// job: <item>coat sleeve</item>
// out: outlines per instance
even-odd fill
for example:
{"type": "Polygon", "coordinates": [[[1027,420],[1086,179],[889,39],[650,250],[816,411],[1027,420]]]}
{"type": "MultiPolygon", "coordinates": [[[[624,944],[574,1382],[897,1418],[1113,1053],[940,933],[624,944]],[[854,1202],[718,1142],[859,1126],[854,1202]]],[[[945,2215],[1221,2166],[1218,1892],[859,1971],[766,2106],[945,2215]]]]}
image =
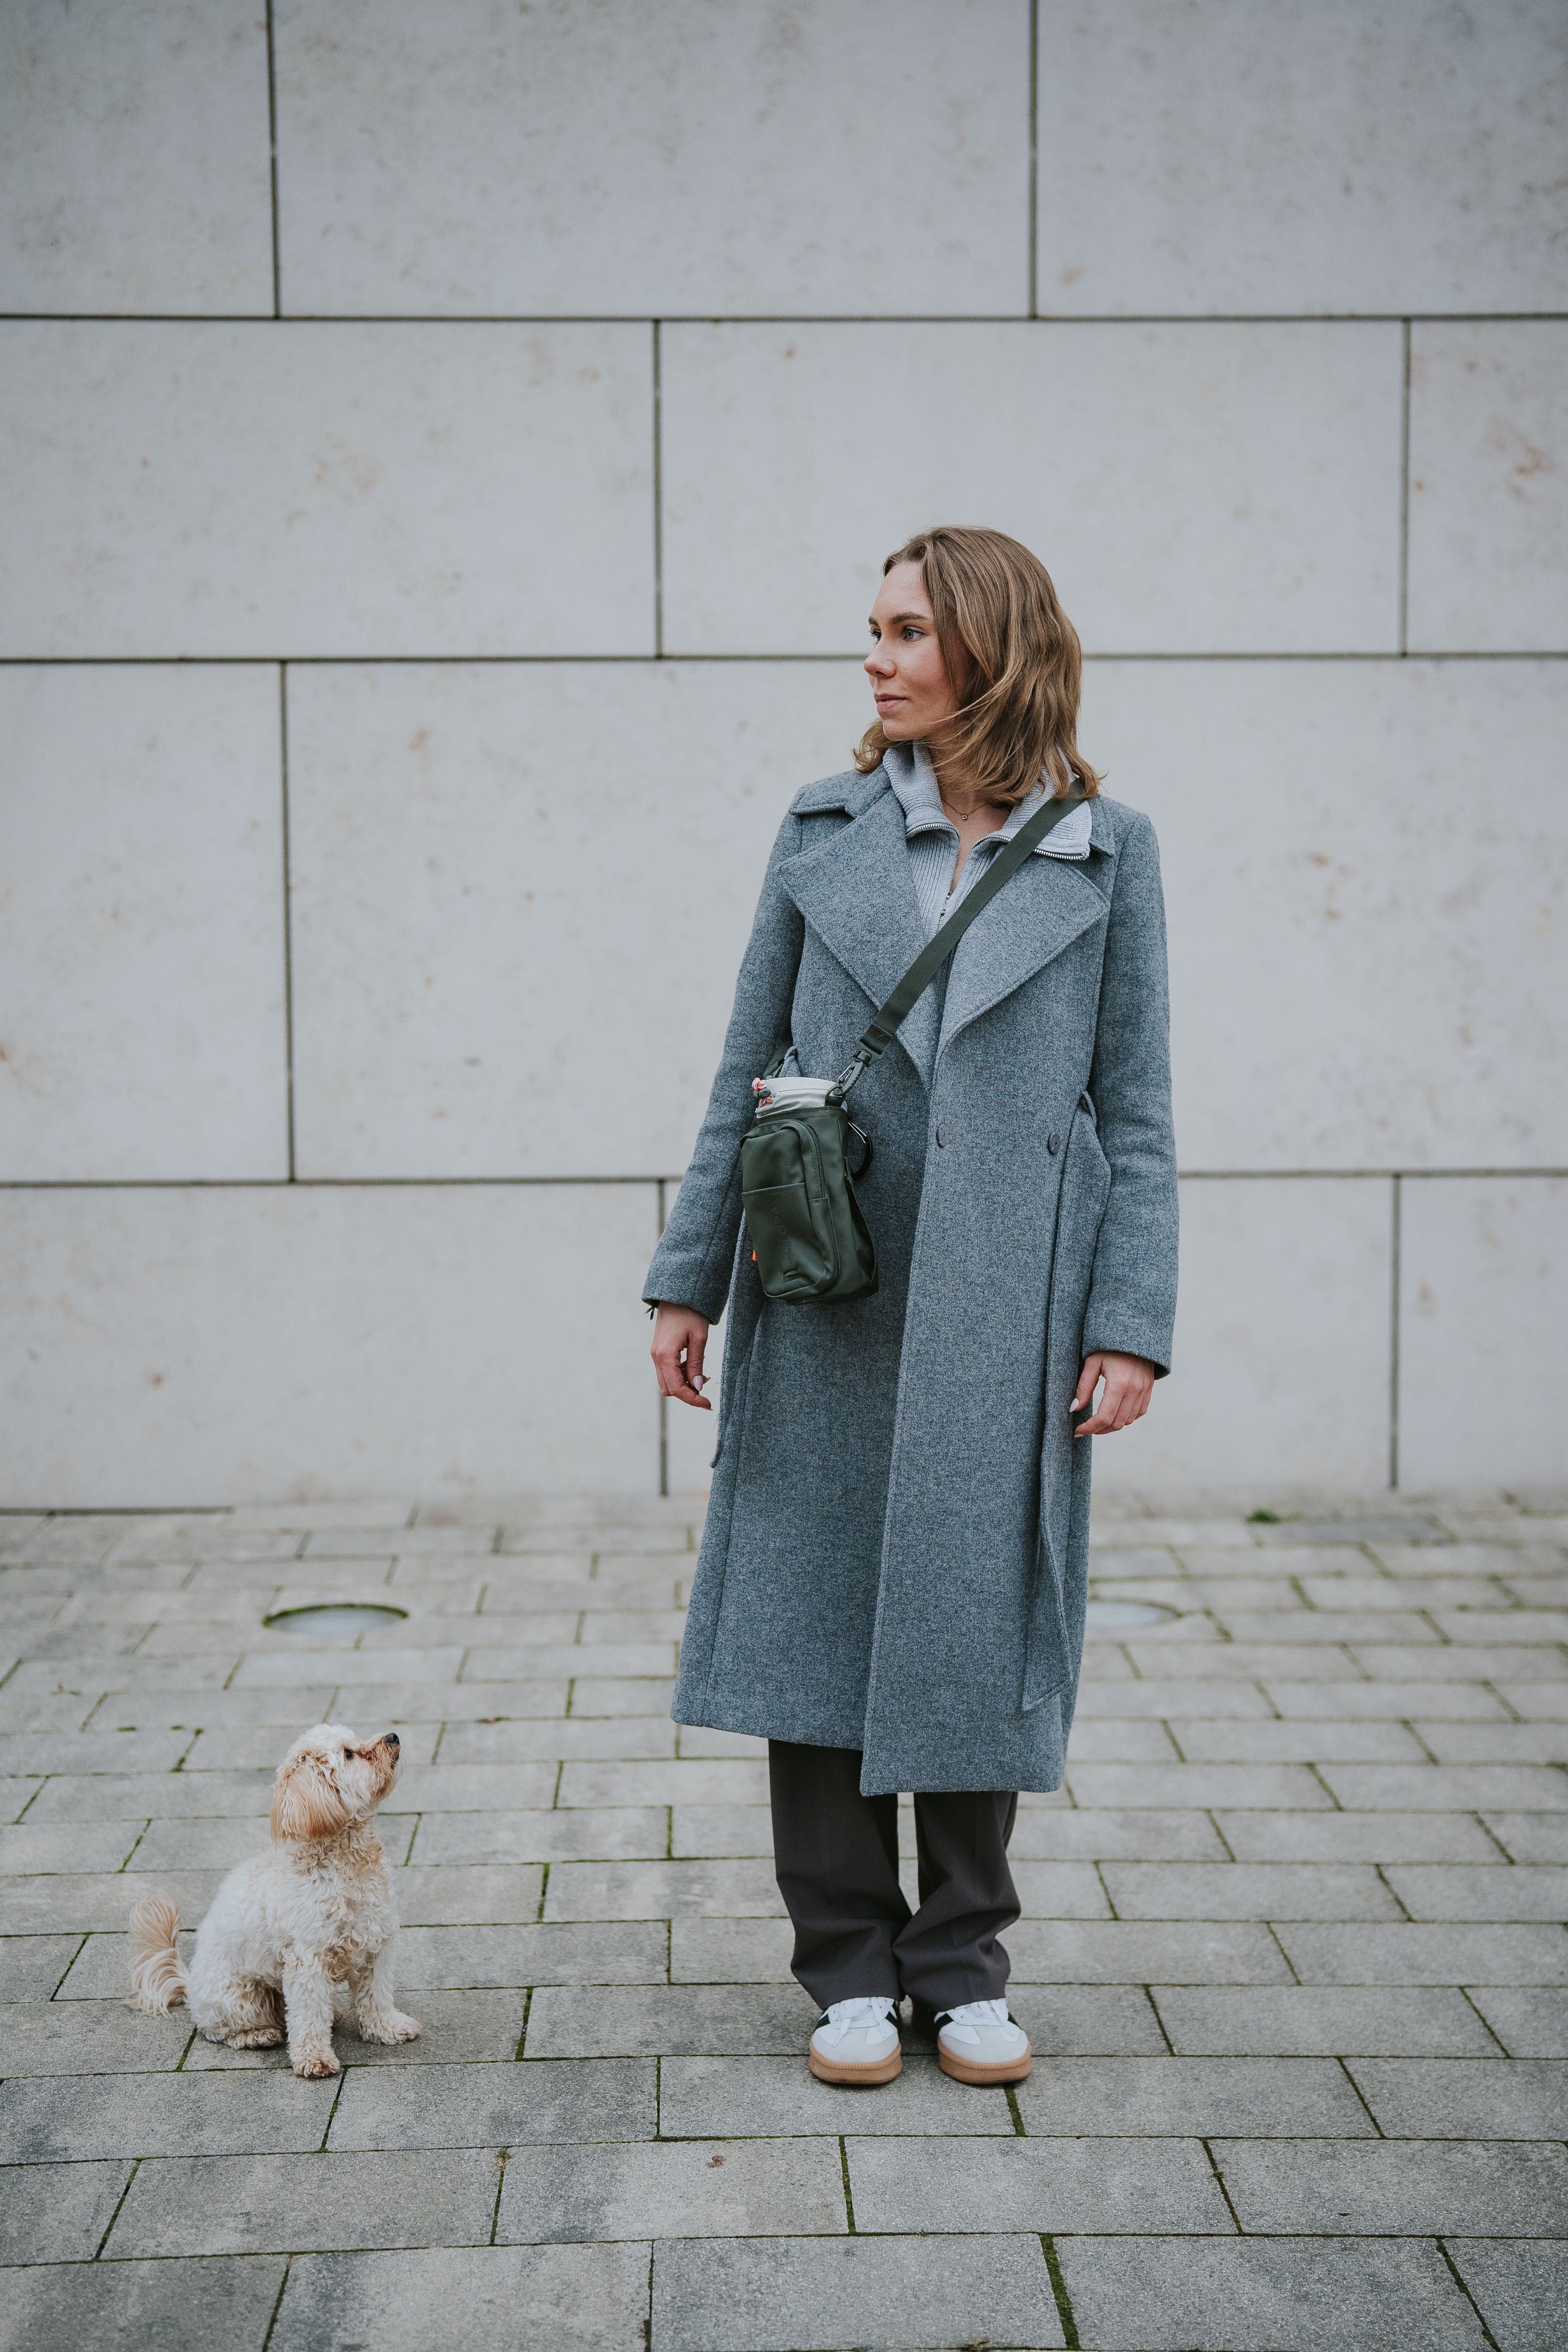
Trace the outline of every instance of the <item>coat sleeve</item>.
{"type": "Polygon", "coordinates": [[[804,919],[778,879],[781,865],[797,853],[803,830],[801,819],[792,813],[784,820],[769,862],[749,943],[741,968],[722,1056],[710,1092],[709,1106],[674,1205],[648,1271],[642,1295],[647,1301],[685,1305],[714,1322],[722,1314],[729,1294],[732,1261],[742,1214],[739,1165],[740,1146],[755,1113],[752,1084],[789,1034],[794,992],[804,938],[804,919]]]}
{"type": "Polygon", "coordinates": [[[1176,1293],[1178,1213],[1169,1061],[1169,1012],[1164,916],[1156,837],[1148,818],[1139,814],[1120,847],[1106,944],[1090,1087],[1101,1145],[1110,1170],[1110,1187],[1098,1237],[1082,1339],[1083,1354],[1107,1350],[1135,1354],[1153,1361],[1162,1376],[1170,1369],[1176,1293]]]}

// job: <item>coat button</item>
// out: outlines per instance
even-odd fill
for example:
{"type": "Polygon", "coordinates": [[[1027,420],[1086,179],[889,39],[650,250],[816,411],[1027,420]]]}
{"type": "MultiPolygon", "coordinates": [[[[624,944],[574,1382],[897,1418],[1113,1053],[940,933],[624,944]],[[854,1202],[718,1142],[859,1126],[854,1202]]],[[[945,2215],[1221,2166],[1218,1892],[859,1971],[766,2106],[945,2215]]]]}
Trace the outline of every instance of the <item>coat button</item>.
{"type": "Polygon", "coordinates": [[[1054,1155],[1059,1150],[1061,1139],[1059,1134],[1054,1132],[1047,1134],[1047,1153],[1054,1155]]]}
{"type": "Polygon", "coordinates": [[[935,1130],[935,1141],[939,1148],[945,1146],[947,1139],[947,1131],[944,1123],[939,1122],[935,1130]]]}

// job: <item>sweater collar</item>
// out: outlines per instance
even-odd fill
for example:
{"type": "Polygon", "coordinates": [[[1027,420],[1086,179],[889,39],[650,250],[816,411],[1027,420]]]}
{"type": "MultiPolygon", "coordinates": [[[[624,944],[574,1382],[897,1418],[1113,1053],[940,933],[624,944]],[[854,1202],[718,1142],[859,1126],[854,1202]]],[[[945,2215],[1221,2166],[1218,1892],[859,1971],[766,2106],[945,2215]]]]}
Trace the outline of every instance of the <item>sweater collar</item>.
{"type": "MultiPolygon", "coordinates": [[[[939,786],[925,742],[889,744],[882,758],[892,791],[903,807],[907,837],[936,830],[955,831],[942,809],[939,786]]],[[[1058,823],[1033,854],[1077,860],[1087,859],[1091,845],[1091,803],[1084,803],[1058,823]]],[[[1009,841],[1040,807],[1046,796],[1043,782],[1010,814],[1004,824],[985,839],[1000,845],[1009,841]]]]}

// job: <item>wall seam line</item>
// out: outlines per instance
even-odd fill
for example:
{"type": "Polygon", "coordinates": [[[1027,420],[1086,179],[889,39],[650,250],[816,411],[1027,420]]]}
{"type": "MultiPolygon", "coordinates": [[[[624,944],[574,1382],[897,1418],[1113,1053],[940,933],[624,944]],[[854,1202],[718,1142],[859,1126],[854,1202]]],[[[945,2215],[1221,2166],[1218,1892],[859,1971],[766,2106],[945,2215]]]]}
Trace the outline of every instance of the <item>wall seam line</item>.
{"type": "Polygon", "coordinates": [[[1403,320],[1403,358],[1398,593],[1398,650],[1402,659],[1408,655],[1408,613],[1412,320],[1407,318],[1403,320]]]}
{"type": "MultiPolygon", "coordinates": [[[[588,1173],[569,1171],[537,1174],[477,1175],[395,1175],[285,1177],[117,1177],[0,1178],[0,1193],[68,1191],[123,1192],[184,1190],[352,1189],[606,1186],[679,1185],[682,1173],[588,1173]]],[[[1568,1166],[1531,1166],[1505,1168],[1467,1167],[1395,1171],[1387,1169],[1177,1170],[1181,1182],[1283,1182],[1441,1181],[1536,1182],[1568,1181],[1568,1166]]]]}
{"type": "Polygon", "coordinates": [[[1027,232],[1028,274],[1027,302],[1029,319],[1038,317],[1038,67],[1039,58],[1038,22],[1039,0],[1030,0],[1029,21],[1028,215],[1027,232]]]}
{"type": "Polygon", "coordinates": [[[294,1184],[297,1177],[295,1109],[293,992],[292,984],[291,868],[287,663],[279,664],[281,847],[283,982],[285,1046],[285,1081],[288,1181],[294,1184]]]}
{"type": "MultiPolygon", "coordinates": [[[[280,663],[314,667],[620,665],[625,667],[661,661],[692,664],[839,664],[861,667],[865,656],[858,651],[716,652],[696,650],[624,653],[531,652],[384,653],[369,650],[320,654],[270,652],[185,654],[0,654],[0,668],[71,667],[271,667],[280,663]]],[[[1085,663],[1383,664],[1401,658],[1395,648],[1380,650],[1197,649],[1173,651],[1108,649],[1084,652],[1085,663]]],[[[1407,658],[1432,667],[1453,663],[1560,665],[1568,662],[1568,649],[1542,647],[1505,649],[1423,648],[1407,658]]]]}
{"type": "MultiPolygon", "coordinates": [[[[1568,322],[1568,310],[1543,310],[1505,312],[1346,313],[1314,312],[1040,313],[1033,317],[1018,311],[922,313],[661,313],[661,324],[697,327],[944,325],[1048,325],[1054,328],[1181,326],[1337,326],[1426,324],[1525,325],[1568,322]]],[[[402,313],[343,312],[274,314],[260,310],[126,312],[0,310],[0,323],[345,326],[586,326],[637,327],[651,323],[651,313],[402,313]]]]}
{"type": "Polygon", "coordinates": [[[280,249],[278,152],[278,128],[274,19],[274,0],[266,0],[265,19],[268,82],[270,221],[271,237],[273,320],[281,319],[280,283],[280,249]]]}
{"type": "MultiPolygon", "coordinates": [[[[660,1497],[668,1497],[669,1490],[668,1418],[668,1400],[661,1389],[658,1400],[658,1490],[660,1497]]],[[[662,1239],[667,1219],[667,1184],[669,1180],[660,1178],[657,1187],[657,1239],[662,1239]]]]}
{"type": "Polygon", "coordinates": [[[662,1181],[679,1184],[680,1177],[552,1174],[539,1176],[474,1177],[371,1176],[356,1178],[285,1177],[0,1180],[0,1195],[86,1192],[111,1193],[154,1192],[304,1192],[316,1190],[363,1191],[409,1190],[635,1189],[656,1186],[662,1181]]]}
{"type": "Polygon", "coordinates": [[[1391,1491],[1398,1491],[1400,1481],[1399,1444],[1400,1435],[1400,1356],[1402,1265],[1402,1174],[1394,1172],[1391,1185],[1391,1312],[1388,1483],[1391,1491]]]}
{"type": "Polygon", "coordinates": [[[654,658],[664,658],[663,597],[661,321],[656,318],[651,323],[652,343],[652,451],[654,658]]]}

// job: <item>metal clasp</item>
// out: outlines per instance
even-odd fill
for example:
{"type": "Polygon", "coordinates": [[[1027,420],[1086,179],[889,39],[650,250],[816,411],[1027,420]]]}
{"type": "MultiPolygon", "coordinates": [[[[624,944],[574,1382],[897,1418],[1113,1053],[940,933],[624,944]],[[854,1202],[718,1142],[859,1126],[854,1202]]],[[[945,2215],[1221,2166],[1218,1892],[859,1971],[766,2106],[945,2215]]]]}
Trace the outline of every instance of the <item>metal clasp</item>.
{"type": "Polygon", "coordinates": [[[863,1050],[858,1050],[838,1078],[826,1098],[826,1102],[835,1107],[840,1107],[868,1065],[870,1058],[863,1050]]]}

